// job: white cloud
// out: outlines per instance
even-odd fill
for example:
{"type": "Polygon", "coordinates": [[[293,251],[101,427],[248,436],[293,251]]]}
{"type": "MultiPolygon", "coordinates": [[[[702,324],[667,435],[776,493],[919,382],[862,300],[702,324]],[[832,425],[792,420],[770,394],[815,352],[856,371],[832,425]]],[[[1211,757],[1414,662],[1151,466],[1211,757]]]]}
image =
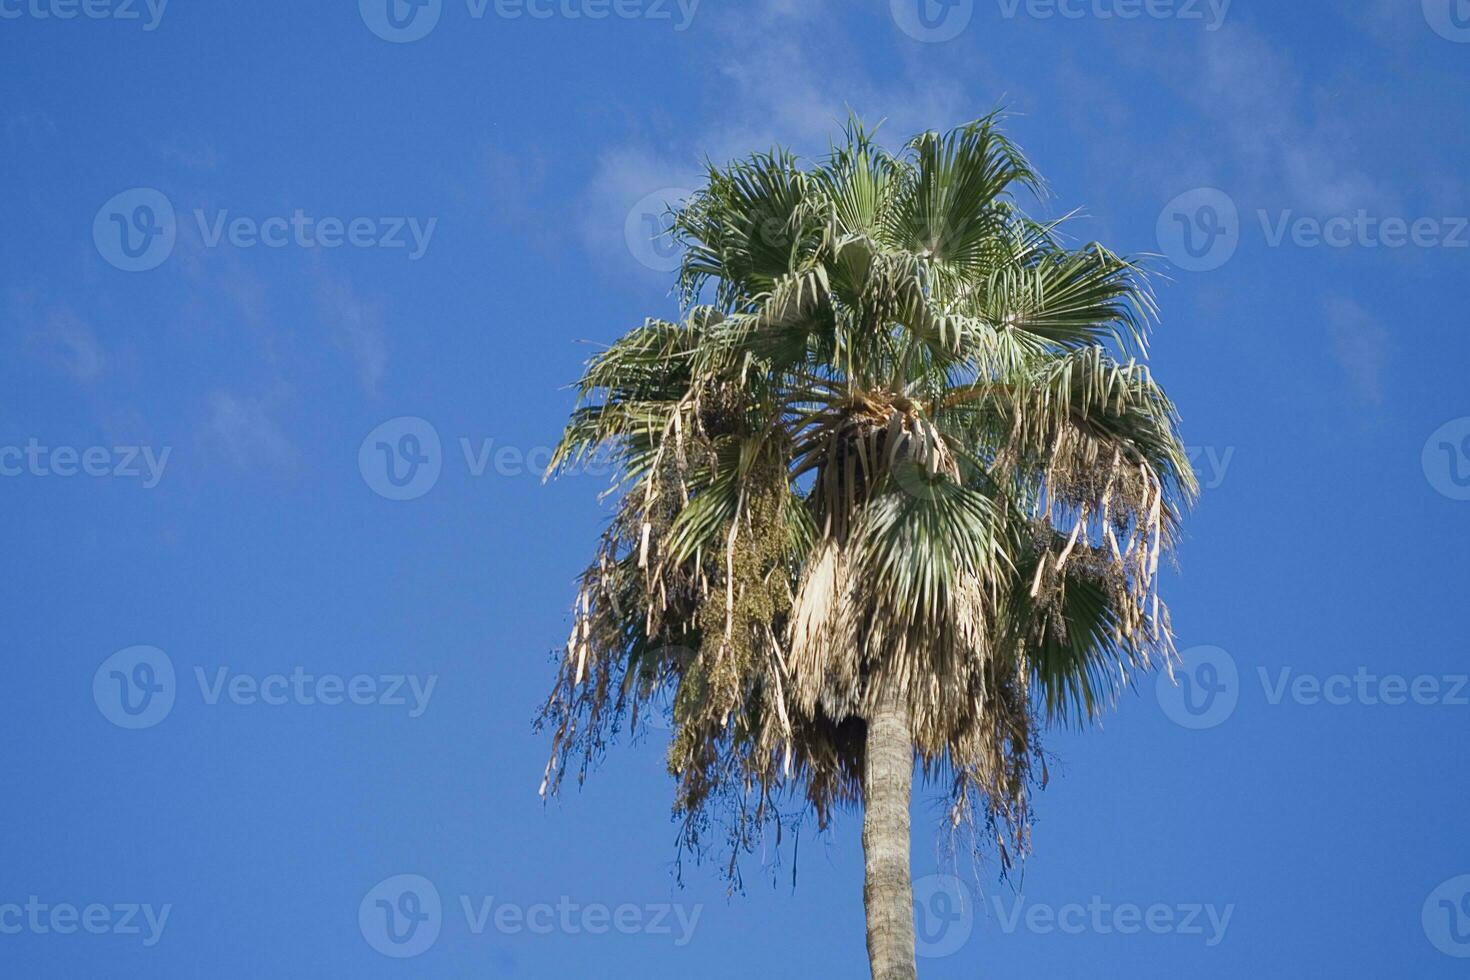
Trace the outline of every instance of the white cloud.
{"type": "Polygon", "coordinates": [[[246,469],[261,466],[276,468],[291,462],[296,454],[295,448],[273,416],[283,400],[279,392],[264,396],[244,396],[223,390],[214,390],[208,397],[207,415],[204,427],[204,436],[208,445],[222,453],[235,468],[246,469]]]}
{"type": "Polygon", "coordinates": [[[161,154],[164,158],[178,164],[187,170],[208,172],[216,169],[219,163],[219,156],[213,144],[201,138],[176,135],[161,146],[161,154]]]}
{"type": "Polygon", "coordinates": [[[58,132],[57,126],[52,118],[42,110],[9,111],[4,117],[3,130],[9,144],[14,148],[19,148],[24,141],[27,149],[39,148],[58,132]]]}
{"type": "Polygon", "coordinates": [[[700,171],[691,160],[677,162],[645,146],[627,145],[605,151],[599,158],[593,180],[585,192],[578,228],[583,245],[605,271],[614,276],[640,271],[654,275],[638,263],[625,236],[625,227],[631,209],[648,195],[664,192],[658,206],[676,204],[681,193],[697,186],[700,171]]]}
{"type": "Polygon", "coordinates": [[[58,306],[49,311],[38,337],[48,355],[58,363],[78,382],[89,383],[98,379],[106,370],[108,358],[99,339],[91,327],[66,306],[58,306]]]}
{"type": "Polygon", "coordinates": [[[336,347],[344,352],[355,368],[364,391],[369,395],[376,397],[387,368],[388,358],[384,305],[380,300],[364,300],[345,278],[327,276],[324,272],[319,279],[316,292],[319,317],[326,325],[336,347]]]}
{"type": "Polygon", "coordinates": [[[1231,21],[1220,31],[1200,34],[1191,57],[1160,61],[1165,83],[1179,87],[1200,115],[1192,136],[1205,135],[1204,147],[1195,140],[1174,148],[1174,154],[1218,153],[1225,177],[1239,180],[1237,191],[1264,206],[1286,207],[1319,215],[1334,215],[1367,207],[1382,212],[1393,209],[1396,199],[1391,189],[1365,172],[1358,164],[1353,124],[1329,89],[1309,86],[1291,53],[1245,23],[1231,21]]]}
{"type": "Polygon", "coordinates": [[[40,295],[32,291],[17,291],[10,295],[11,314],[20,326],[18,336],[25,350],[46,364],[65,373],[78,383],[90,384],[98,380],[107,371],[111,358],[93,328],[68,305],[63,303],[44,305],[40,295]]]}
{"type": "Polygon", "coordinates": [[[1384,378],[1391,352],[1390,335],[1381,323],[1356,302],[1343,298],[1332,298],[1327,303],[1328,323],[1332,338],[1334,355],[1343,370],[1354,393],[1361,401],[1376,406],[1382,404],[1384,392],[1384,378]]]}
{"type": "MultiPolygon", "coordinates": [[[[954,126],[993,108],[989,103],[976,105],[967,98],[959,80],[947,74],[925,73],[922,62],[908,66],[886,65],[883,81],[874,81],[865,58],[836,28],[834,19],[822,16],[824,4],[813,0],[767,0],[753,7],[731,12],[714,22],[710,35],[717,41],[703,71],[720,79],[706,124],[653,136],[642,135],[602,153],[586,195],[580,227],[584,244],[594,256],[629,255],[624,243],[624,225],[631,208],[648,194],[667,188],[697,188],[707,159],[719,164],[779,145],[810,159],[824,155],[852,110],[872,126],[885,119],[881,137],[896,142],[924,129],[954,126]]],[[[619,275],[643,268],[631,257],[609,267],[619,275]]]]}

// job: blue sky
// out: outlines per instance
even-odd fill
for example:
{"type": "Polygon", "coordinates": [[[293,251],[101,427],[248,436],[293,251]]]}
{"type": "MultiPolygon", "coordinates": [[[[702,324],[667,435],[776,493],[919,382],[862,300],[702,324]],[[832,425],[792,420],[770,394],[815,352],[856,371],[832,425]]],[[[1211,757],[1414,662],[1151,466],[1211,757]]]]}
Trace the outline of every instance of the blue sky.
{"type": "Polygon", "coordinates": [[[641,234],[663,203],[694,184],[701,164],[780,143],[819,155],[851,106],[894,140],[1010,106],[1010,129],[1052,183],[1043,215],[1083,208],[1072,233],[1131,253],[1162,252],[1154,368],[1177,402],[1206,487],[1168,588],[1185,661],[1180,688],[1144,682],[1097,731],[1057,733],[1031,859],[1011,881],[943,855],[929,792],[914,804],[923,976],[1462,976],[1470,950],[1465,565],[1470,539],[1470,410],[1465,305],[1470,6],[1465,0],[1202,1],[822,0],[566,0],[152,5],[124,0],[0,0],[0,351],[0,467],[7,678],[0,702],[5,827],[0,846],[0,975],[33,977],[865,976],[858,820],[800,840],[799,879],[747,862],[747,894],[727,899],[713,868],[688,866],[676,887],[669,783],[656,741],[616,748],[583,790],[544,807],[536,795],[548,745],[529,725],[550,683],[576,576],[605,517],[595,474],[543,486],[533,471],[558,434],[587,345],[674,310],[665,257],[641,234]]]}

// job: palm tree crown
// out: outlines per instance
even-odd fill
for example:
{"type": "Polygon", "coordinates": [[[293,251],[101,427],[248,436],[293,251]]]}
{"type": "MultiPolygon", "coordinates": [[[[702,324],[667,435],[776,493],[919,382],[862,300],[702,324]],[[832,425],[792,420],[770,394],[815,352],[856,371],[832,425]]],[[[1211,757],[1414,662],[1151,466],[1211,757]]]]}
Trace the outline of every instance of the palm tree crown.
{"type": "Polygon", "coordinates": [[[836,806],[862,799],[866,725],[885,698],[898,705],[925,775],[950,793],[952,825],[982,823],[1006,859],[1026,847],[1030,791],[1044,771],[1038,737],[1047,724],[1088,721],[1137,673],[1171,658],[1169,616],[1158,594],[1158,570],[1196,488],[1171,404],[1141,362],[1154,305],[1139,265],[1096,244],[1069,250],[1056,224],[1028,219],[1014,195],[1042,190],[1039,177],[990,116],[945,134],[923,133],[892,153],[855,121],[826,160],[808,170],[780,150],[708,172],[705,186],[674,213],[674,234],[686,250],[678,283],[684,313],[677,322],[648,320],[592,359],[580,383],[581,399],[554,458],[553,471],[610,451],[619,463],[618,509],[580,586],[571,638],[543,718],[555,737],[544,792],[597,758],[610,736],[671,698],[669,764],[686,843],[697,848],[712,816],[727,816],[736,855],[763,827],[810,808],[824,826],[836,806]]]}

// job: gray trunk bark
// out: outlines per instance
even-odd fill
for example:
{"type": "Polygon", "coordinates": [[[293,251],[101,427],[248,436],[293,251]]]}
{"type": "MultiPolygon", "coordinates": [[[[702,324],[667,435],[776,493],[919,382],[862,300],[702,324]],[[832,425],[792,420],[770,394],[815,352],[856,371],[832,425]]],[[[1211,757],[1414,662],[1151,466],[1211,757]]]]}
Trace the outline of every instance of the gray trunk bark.
{"type": "Polygon", "coordinates": [[[913,756],[907,707],[900,696],[883,695],[868,722],[864,770],[864,806],[865,902],[867,921],[867,942],[873,980],[916,980],[915,935],[910,862],[910,807],[913,767],[913,756]]]}

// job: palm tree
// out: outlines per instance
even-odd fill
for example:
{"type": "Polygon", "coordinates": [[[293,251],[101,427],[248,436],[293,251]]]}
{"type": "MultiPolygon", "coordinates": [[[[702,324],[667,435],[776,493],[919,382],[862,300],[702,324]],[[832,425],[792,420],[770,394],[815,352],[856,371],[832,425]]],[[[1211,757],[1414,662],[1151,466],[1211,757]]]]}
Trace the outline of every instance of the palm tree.
{"type": "Polygon", "coordinates": [[[1015,192],[1041,193],[1039,177],[990,116],[945,134],[923,133],[891,153],[855,120],[826,160],[807,170],[783,150],[708,171],[705,187],[674,212],[673,233],[686,250],[678,280],[682,318],[646,321],[590,360],[552,472],[609,452],[618,462],[618,507],[577,595],[572,633],[542,720],[554,733],[543,793],[554,792],[570,768],[581,780],[612,738],[671,698],[669,761],[685,846],[700,854],[715,820],[731,845],[726,870],[738,882],[738,857],[773,827],[778,835],[811,812],[823,829],[842,805],[862,806],[868,948],[874,980],[916,977],[908,819],[915,756],[925,780],[947,788],[950,827],[996,843],[1003,867],[1028,849],[1032,790],[1045,780],[1039,734],[1050,724],[1087,723],[1140,672],[1170,661],[1174,647],[1157,573],[1196,487],[1171,404],[1141,362],[1155,308],[1139,265],[1096,244],[1067,249],[1057,223],[1037,223],[1019,210],[1015,192]]]}

